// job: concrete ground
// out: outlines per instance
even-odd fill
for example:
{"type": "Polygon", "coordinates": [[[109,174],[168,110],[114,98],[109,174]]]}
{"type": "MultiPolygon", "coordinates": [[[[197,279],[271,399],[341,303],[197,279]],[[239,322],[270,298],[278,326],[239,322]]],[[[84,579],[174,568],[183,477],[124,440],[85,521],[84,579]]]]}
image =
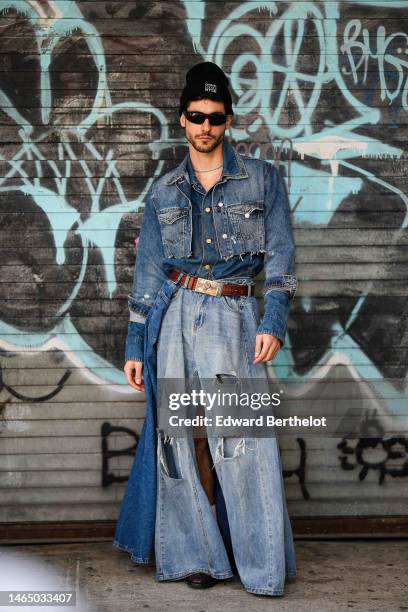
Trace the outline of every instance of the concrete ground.
{"type": "MultiPolygon", "coordinates": [[[[58,610],[86,610],[90,612],[178,611],[201,612],[259,611],[268,610],[297,612],[322,611],[408,611],[408,540],[296,540],[298,577],[287,581],[285,595],[281,597],[260,596],[246,593],[238,578],[222,582],[211,589],[193,590],[184,581],[156,583],[154,567],[135,566],[127,553],[113,548],[110,542],[4,546],[0,547],[0,590],[41,588],[44,583],[37,577],[30,582],[28,577],[33,575],[32,567],[36,564],[58,575],[64,588],[77,589],[77,607],[62,607],[58,610]],[[14,581],[9,578],[5,587],[7,568],[14,581]],[[15,571],[19,563],[22,571],[15,571]]],[[[26,607],[25,610],[50,610],[55,608],[26,607]]]]}

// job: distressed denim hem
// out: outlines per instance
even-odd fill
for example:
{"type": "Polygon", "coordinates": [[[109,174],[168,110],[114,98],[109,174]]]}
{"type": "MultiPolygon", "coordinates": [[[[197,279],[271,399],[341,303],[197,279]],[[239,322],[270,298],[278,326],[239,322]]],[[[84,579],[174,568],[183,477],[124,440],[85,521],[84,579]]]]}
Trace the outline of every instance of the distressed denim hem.
{"type": "Polygon", "coordinates": [[[132,361],[144,363],[144,359],[141,358],[140,355],[125,354],[125,360],[124,358],[125,363],[129,361],[132,361]]]}
{"type": "Polygon", "coordinates": [[[288,293],[290,300],[293,300],[297,290],[298,284],[296,275],[292,274],[282,274],[275,277],[270,277],[265,279],[262,293],[264,297],[268,292],[276,290],[279,291],[284,291],[288,293]]]}
{"type": "Polygon", "coordinates": [[[173,574],[156,573],[156,579],[159,581],[171,580],[175,580],[185,578],[192,574],[199,573],[203,572],[210,575],[214,578],[219,580],[230,578],[234,576],[231,570],[223,573],[209,571],[208,567],[202,567],[200,568],[194,568],[173,574]]]}
{"type": "Polygon", "coordinates": [[[151,305],[140,302],[134,297],[132,295],[128,295],[128,306],[129,310],[142,315],[147,316],[151,308],[151,305]]]}
{"type": "Polygon", "coordinates": [[[127,546],[122,544],[119,541],[115,540],[112,543],[112,547],[122,550],[131,554],[131,560],[137,564],[146,565],[154,564],[154,562],[148,558],[142,557],[138,557],[134,555],[133,549],[127,546]]]}
{"type": "Polygon", "coordinates": [[[276,596],[280,596],[284,595],[284,589],[277,589],[271,590],[259,588],[254,588],[248,587],[244,585],[245,590],[250,593],[255,594],[265,595],[276,596]]]}

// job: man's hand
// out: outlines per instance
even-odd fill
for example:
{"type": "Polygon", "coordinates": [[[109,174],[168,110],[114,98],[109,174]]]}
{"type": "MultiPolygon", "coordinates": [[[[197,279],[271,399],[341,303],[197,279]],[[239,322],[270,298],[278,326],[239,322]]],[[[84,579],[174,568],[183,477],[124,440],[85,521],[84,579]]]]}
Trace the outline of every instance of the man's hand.
{"type": "Polygon", "coordinates": [[[124,367],[124,370],[128,384],[137,390],[144,392],[145,390],[145,386],[143,382],[142,375],[143,363],[138,361],[127,361],[124,367]]]}
{"type": "Polygon", "coordinates": [[[256,336],[255,357],[252,364],[269,361],[273,359],[281,348],[281,343],[279,339],[274,336],[270,334],[257,334],[256,336]]]}

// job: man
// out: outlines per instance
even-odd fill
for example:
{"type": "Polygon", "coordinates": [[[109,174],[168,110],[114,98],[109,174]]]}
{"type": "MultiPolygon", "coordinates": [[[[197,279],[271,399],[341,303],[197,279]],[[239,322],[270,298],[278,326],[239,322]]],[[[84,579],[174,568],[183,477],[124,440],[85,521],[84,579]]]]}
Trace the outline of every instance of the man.
{"type": "MultiPolygon", "coordinates": [[[[296,290],[294,270],[294,247],[288,202],[283,180],[274,164],[240,155],[223,137],[233,120],[232,102],[227,79],[222,70],[210,61],[193,66],[186,76],[186,85],[180,98],[179,119],[189,145],[189,152],[179,167],[155,181],[148,193],[140,235],[130,307],[130,317],[124,368],[129,386],[145,392],[143,367],[147,357],[146,338],[157,310],[161,310],[157,334],[157,377],[163,379],[195,376],[202,381],[218,380],[267,379],[265,362],[273,359],[284,343],[290,302],[296,290]],[[265,267],[264,295],[265,312],[261,322],[253,289],[253,279],[265,267]]],[[[165,440],[157,431],[157,487],[155,529],[155,556],[158,580],[187,579],[189,586],[205,588],[233,575],[234,562],[245,589],[251,593],[282,596],[285,576],[296,576],[293,536],[287,512],[279,453],[276,438],[257,438],[210,437],[192,442],[191,438],[165,440]],[[226,508],[226,531],[221,525],[223,503],[226,508]],[[228,536],[232,544],[233,556],[228,549],[228,536]]],[[[145,562],[126,541],[122,509],[115,545],[131,552],[135,561],[145,562]]],[[[126,495],[130,498],[132,485],[129,479],[126,495]]]]}

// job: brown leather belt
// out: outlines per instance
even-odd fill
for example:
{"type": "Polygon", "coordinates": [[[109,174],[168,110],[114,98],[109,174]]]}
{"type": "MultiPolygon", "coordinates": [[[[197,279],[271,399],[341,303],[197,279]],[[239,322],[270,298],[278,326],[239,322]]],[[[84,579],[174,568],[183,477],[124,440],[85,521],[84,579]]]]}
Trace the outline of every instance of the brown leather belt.
{"type": "Polygon", "coordinates": [[[243,285],[231,283],[225,283],[222,281],[212,280],[187,274],[176,269],[172,269],[169,275],[170,279],[184,287],[201,293],[205,293],[210,295],[217,296],[225,295],[230,296],[254,296],[254,285],[247,284],[243,285]]]}

